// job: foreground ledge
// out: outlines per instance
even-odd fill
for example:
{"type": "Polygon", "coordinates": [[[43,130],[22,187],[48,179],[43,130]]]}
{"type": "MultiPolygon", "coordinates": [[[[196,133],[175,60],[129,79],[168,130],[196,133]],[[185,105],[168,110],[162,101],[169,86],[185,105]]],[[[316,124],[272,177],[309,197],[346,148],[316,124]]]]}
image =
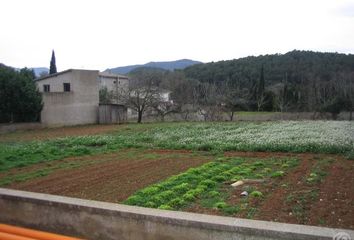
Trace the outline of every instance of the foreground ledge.
{"type": "Polygon", "coordinates": [[[332,239],[338,233],[345,233],[354,240],[354,231],[349,230],[280,223],[215,216],[200,214],[153,209],[87,200],[44,194],[13,190],[0,188],[0,222],[30,228],[89,239],[145,239],[163,240],[178,239],[190,240],[223,239],[302,239],[306,240],[319,239],[332,239]]]}

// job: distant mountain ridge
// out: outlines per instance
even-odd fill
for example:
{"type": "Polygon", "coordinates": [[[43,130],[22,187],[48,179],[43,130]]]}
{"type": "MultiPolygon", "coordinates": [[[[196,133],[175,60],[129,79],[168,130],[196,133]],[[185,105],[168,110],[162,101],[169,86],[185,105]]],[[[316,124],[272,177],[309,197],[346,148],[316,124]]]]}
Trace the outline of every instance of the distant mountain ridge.
{"type": "Polygon", "coordinates": [[[49,73],[49,68],[45,67],[38,67],[34,68],[29,68],[32,69],[34,72],[36,77],[38,77],[42,74],[44,73],[47,74],[49,73]]]}
{"type": "MultiPolygon", "coordinates": [[[[37,67],[33,68],[28,68],[32,70],[33,70],[36,77],[38,77],[42,74],[44,73],[47,74],[49,73],[49,69],[45,67],[37,67]]],[[[2,63],[0,63],[0,65],[7,67],[9,67],[15,69],[16,71],[20,71],[22,69],[20,68],[19,68],[8,66],[2,63]]]]}
{"type": "MultiPolygon", "coordinates": [[[[139,68],[152,68],[159,69],[168,70],[172,71],[176,69],[183,69],[190,66],[197,64],[202,64],[202,62],[188,59],[182,59],[180,60],[172,61],[150,62],[145,64],[141,64],[131,65],[113,68],[109,68],[104,71],[109,72],[117,74],[127,74],[132,71],[139,68]]],[[[30,67],[34,72],[36,77],[38,77],[42,74],[48,74],[49,72],[49,68],[45,67],[30,67]]],[[[15,68],[13,69],[20,70],[20,68],[19,68],[15,68]]]]}
{"type": "Polygon", "coordinates": [[[144,67],[158,68],[172,71],[176,69],[183,69],[190,66],[197,64],[201,64],[203,62],[187,59],[180,59],[182,60],[170,61],[154,62],[150,62],[145,64],[131,65],[113,68],[109,68],[104,71],[107,71],[112,73],[121,74],[127,74],[137,68],[144,67]]]}

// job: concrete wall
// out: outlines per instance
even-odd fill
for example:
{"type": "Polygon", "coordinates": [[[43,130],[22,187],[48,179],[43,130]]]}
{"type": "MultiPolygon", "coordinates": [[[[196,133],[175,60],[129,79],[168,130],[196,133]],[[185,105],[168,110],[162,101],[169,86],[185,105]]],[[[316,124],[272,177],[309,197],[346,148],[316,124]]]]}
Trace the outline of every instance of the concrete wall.
{"type": "Polygon", "coordinates": [[[99,109],[99,123],[102,124],[110,124],[123,123],[127,121],[127,109],[126,107],[122,105],[108,104],[100,104],[99,109]]]}
{"type": "Polygon", "coordinates": [[[124,102],[121,96],[125,93],[127,92],[129,84],[129,80],[126,76],[111,74],[104,73],[100,73],[99,76],[99,87],[100,89],[106,87],[108,91],[113,93],[116,96],[118,96],[118,98],[113,98],[111,102],[111,103],[116,104],[123,104],[124,102]]]}
{"type": "Polygon", "coordinates": [[[36,81],[36,83],[40,91],[43,95],[43,100],[44,106],[41,115],[41,123],[48,125],[68,125],[87,124],[98,123],[98,117],[99,94],[98,83],[98,71],[84,70],[68,70],[63,72],[55,74],[36,81]],[[63,83],[70,83],[70,92],[64,92],[63,83]],[[43,92],[43,84],[50,84],[50,92],[43,92]]]}
{"type": "Polygon", "coordinates": [[[354,231],[298,225],[241,219],[171,211],[144,208],[64,197],[4,189],[0,189],[0,222],[57,233],[89,239],[103,239],[108,240],[119,239],[126,240],[130,239],[137,240],[164,240],[181,239],[185,240],[238,239],[268,240],[273,239],[296,239],[311,240],[324,239],[331,240],[339,232],[345,232],[354,239],[354,231]]]}

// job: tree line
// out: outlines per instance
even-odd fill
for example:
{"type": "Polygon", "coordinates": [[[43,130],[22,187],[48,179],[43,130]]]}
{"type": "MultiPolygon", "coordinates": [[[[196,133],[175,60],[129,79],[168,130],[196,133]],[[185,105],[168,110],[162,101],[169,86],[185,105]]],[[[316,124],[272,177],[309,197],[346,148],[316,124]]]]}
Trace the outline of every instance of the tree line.
{"type": "MultiPolygon", "coordinates": [[[[292,112],[312,112],[316,114],[331,113],[334,120],[341,111],[349,111],[351,121],[354,104],[354,55],[305,51],[293,51],[288,53],[243,58],[234,60],[207,63],[194,65],[182,70],[171,71],[153,68],[138,68],[129,73],[130,83],[128,89],[117,97],[112,93],[101,91],[101,101],[109,102],[109,98],[118,98],[138,114],[138,122],[142,121],[143,114],[147,111],[152,111],[163,120],[165,116],[171,113],[178,113],[187,121],[191,113],[198,113],[206,120],[221,120],[223,114],[227,113],[232,121],[236,111],[269,111],[292,112]],[[162,97],[161,92],[169,92],[171,96],[171,101],[167,101],[162,97]]],[[[0,64],[0,122],[15,122],[34,121],[38,120],[42,105],[42,99],[33,81],[35,77],[33,71],[25,68],[18,71],[4,65],[0,64]]],[[[52,55],[52,62],[54,57],[54,51],[52,55]]]]}
{"type": "MultiPolygon", "coordinates": [[[[220,120],[222,113],[228,113],[231,121],[236,111],[267,111],[290,112],[313,112],[315,116],[330,112],[335,120],[341,111],[349,111],[351,121],[354,104],[354,55],[305,51],[293,51],[285,54],[278,54],[244,58],[233,60],[194,65],[183,70],[167,71],[162,69],[144,68],[137,69],[130,73],[131,82],[130,87],[131,91],[147,86],[148,92],[153,94],[146,94],[150,99],[144,109],[154,107],[156,114],[163,117],[171,112],[180,113],[186,121],[190,113],[197,112],[207,120],[220,120]],[[158,89],[170,90],[173,102],[166,107],[158,97],[158,89]]],[[[144,98],[141,94],[138,100],[135,95],[135,104],[130,104],[127,100],[127,105],[139,111],[140,104],[136,104],[144,98]]],[[[130,93],[129,98],[131,103],[132,97],[130,93]]]]}
{"type": "Polygon", "coordinates": [[[17,71],[10,67],[0,64],[0,123],[17,122],[29,122],[38,121],[40,116],[40,112],[42,108],[42,98],[34,82],[35,76],[34,71],[26,68],[17,71]]]}

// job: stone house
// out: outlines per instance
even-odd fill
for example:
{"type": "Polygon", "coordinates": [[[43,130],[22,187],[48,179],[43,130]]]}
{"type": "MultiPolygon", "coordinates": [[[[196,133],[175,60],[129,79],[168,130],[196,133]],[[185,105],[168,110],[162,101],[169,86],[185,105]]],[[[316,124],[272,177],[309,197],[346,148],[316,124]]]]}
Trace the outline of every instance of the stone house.
{"type": "MultiPolygon", "coordinates": [[[[91,124],[98,123],[99,119],[99,109],[100,105],[99,100],[99,88],[106,87],[110,90],[114,90],[126,88],[128,85],[128,78],[124,76],[102,73],[96,70],[86,70],[71,69],[60,72],[36,79],[36,84],[43,97],[43,101],[44,105],[41,114],[41,122],[46,125],[57,125],[59,126],[68,125],[91,124]]],[[[119,108],[124,110],[118,112],[122,114],[126,114],[126,108],[117,102],[114,108],[115,109],[119,108]]],[[[122,119],[126,119],[126,116],[119,116],[119,118],[113,118],[117,121],[122,121],[122,119]]],[[[105,123],[111,123],[106,121],[105,123]]]]}

